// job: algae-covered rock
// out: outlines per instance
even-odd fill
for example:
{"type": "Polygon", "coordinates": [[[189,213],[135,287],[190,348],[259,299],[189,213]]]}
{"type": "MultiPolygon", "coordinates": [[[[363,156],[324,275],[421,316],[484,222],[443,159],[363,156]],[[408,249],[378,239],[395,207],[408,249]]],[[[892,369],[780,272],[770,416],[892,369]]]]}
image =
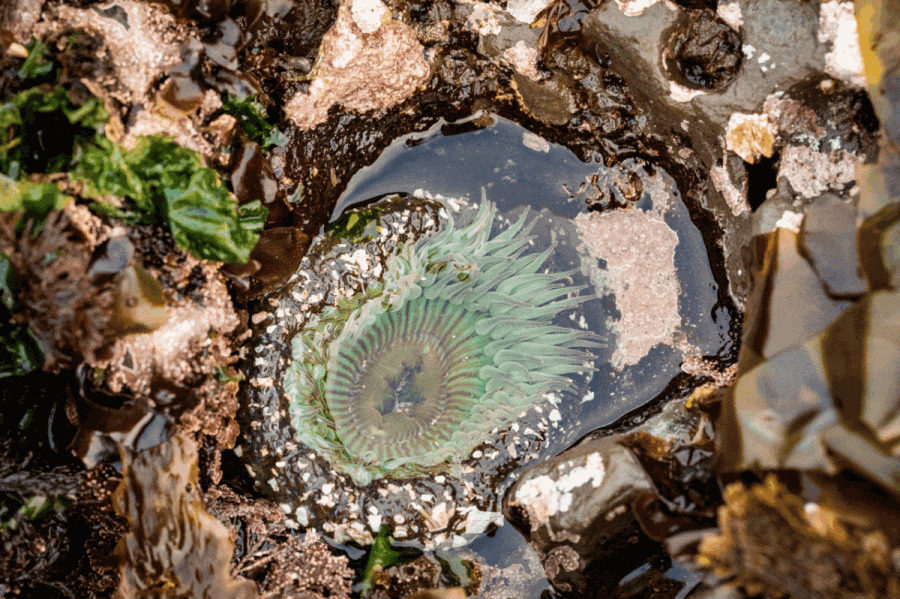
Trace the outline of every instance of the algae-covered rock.
{"type": "Polygon", "coordinates": [[[723,578],[736,576],[735,582],[752,594],[761,596],[826,597],[833,599],[854,599],[858,597],[878,597],[889,599],[900,597],[899,572],[895,558],[897,551],[896,541],[868,522],[847,518],[847,511],[819,503],[809,503],[789,489],[774,476],[770,476],[762,483],[751,486],[733,482],[725,491],[725,504],[719,514],[720,533],[703,539],[700,546],[699,563],[712,568],[723,578]]]}

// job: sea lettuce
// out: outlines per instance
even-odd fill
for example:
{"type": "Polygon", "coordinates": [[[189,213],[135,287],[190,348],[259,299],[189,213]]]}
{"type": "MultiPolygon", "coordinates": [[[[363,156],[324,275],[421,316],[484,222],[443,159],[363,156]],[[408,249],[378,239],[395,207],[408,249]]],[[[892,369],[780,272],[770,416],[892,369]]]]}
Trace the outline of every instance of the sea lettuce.
{"type": "MultiPolygon", "coordinates": [[[[127,150],[105,139],[98,139],[95,145],[87,149],[72,174],[73,179],[85,181],[87,195],[99,199],[106,195],[130,198],[134,203],[133,220],[140,222],[166,222],[179,246],[198,257],[230,263],[246,263],[265,222],[267,211],[258,200],[240,206],[223,184],[215,171],[202,165],[202,158],[198,153],[180,146],[162,135],[139,138],[134,148],[127,150]]],[[[118,215],[128,219],[127,210],[118,215]]]]}
{"type": "Polygon", "coordinates": [[[263,151],[267,150],[281,142],[284,135],[273,122],[267,110],[252,96],[241,98],[226,91],[222,93],[223,110],[228,113],[240,119],[244,132],[250,139],[258,144],[263,151]]]}

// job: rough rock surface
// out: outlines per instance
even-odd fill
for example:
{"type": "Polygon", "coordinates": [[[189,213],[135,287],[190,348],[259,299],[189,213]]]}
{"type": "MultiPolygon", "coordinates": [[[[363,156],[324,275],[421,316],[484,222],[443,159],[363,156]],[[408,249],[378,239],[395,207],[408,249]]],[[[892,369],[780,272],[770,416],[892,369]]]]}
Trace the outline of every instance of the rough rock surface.
{"type": "Polygon", "coordinates": [[[296,93],[285,106],[286,115],[300,128],[309,129],[324,121],[332,104],[340,104],[344,109],[361,112],[388,108],[408,98],[428,75],[429,69],[414,30],[402,22],[390,19],[390,10],[378,0],[355,0],[341,4],[336,23],[324,36],[308,93],[296,93]]]}
{"type": "Polygon", "coordinates": [[[624,571],[628,564],[637,565],[648,552],[649,539],[640,533],[629,504],[639,495],[651,491],[652,485],[636,459],[613,439],[606,438],[579,446],[526,472],[508,493],[505,508],[506,515],[526,536],[541,555],[547,575],[554,587],[565,592],[594,596],[591,591],[608,589],[618,583],[601,566],[604,559],[614,556],[624,571]]]}
{"type": "Polygon", "coordinates": [[[151,89],[165,72],[180,61],[180,49],[187,39],[187,32],[183,26],[178,26],[174,17],[166,10],[156,5],[127,0],[117,0],[108,6],[106,11],[91,8],[81,9],[68,6],[59,6],[54,18],[69,27],[80,29],[102,37],[112,57],[117,81],[112,80],[104,83],[115,83],[113,94],[121,102],[142,102],[148,99],[151,89]]]}
{"type": "MultiPolygon", "coordinates": [[[[747,217],[748,176],[745,164],[722,155],[725,146],[751,163],[793,144],[775,136],[779,129],[772,113],[763,109],[764,104],[788,94],[802,82],[811,81],[835,88],[830,73],[837,73],[825,57],[838,51],[838,45],[847,44],[847,36],[838,37],[837,29],[851,26],[841,8],[821,8],[816,4],[783,0],[739,1],[720,4],[715,21],[721,26],[727,26],[740,37],[742,61],[731,83],[715,89],[694,89],[683,86],[664,64],[668,41],[701,18],[711,19],[708,11],[677,9],[669,3],[641,3],[639,11],[630,5],[623,15],[623,3],[604,3],[584,18],[582,36],[626,81],[651,125],[662,130],[685,131],[702,162],[710,166],[713,191],[703,201],[727,227],[723,240],[733,297],[740,306],[747,289],[746,269],[737,248],[747,244],[746,228],[738,220],[747,217]],[[742,129],[738,129],[734,114],[741,115],[742,129]]],[[[836,187],[834,181],[850,182],[850,156],[833,154],[847,144],[843,142],[836,148],[787,148],[780,175],[791,182],[806,198],[836,187]]],[[[709,61],[721,59],[721,50],[709,45],[709,61]]],[[[859,81],[856,75],[836,81],[838,87],[859,81]]]]}
{"type": "MultiPolygon", "coordinates": [[[[588,439],[556,457],[536,465],[525,471],[507,494],[504,504],[504,514],[526,537],[541,557],[548,578],[556,590],[571,597],[605,597],[629,570],[638,566],[660,550],[654,529],[666,529],[658,521],[670,522],[668,518],[655,513],[656,508],[648,508],[661,500],[703,511],[701,494],[691,489],[696,483],[691,475],[683,475],[684,486],[659,485],[658,465],[679,458],[672,457],[690,451],[699,459],[708,459],[712,454],[701,449],[703,420],[698,412],[685,410],[683,401],[674,401],[662,412],[630,432],[588,439]],[[608,563],[615,563],[617,568],[609,569],[608,563]]],[[[727,384],[728,376],[711,372],[714,388],[727,384]]],[[[693,362],[685,368],[707,368],[693,362]]]]}
{"type": "Polygon", "coordinates": [[[599,213],[579,214],[575,221],[590,254],[605,261],[607,274],[616,290],[616,306],[622,316],[618,322],[619,338],[612,360],[615,367],[636,364],[654,347],[661,343],[672,345],[675,332],[682,321],[678,310],[679,284],[675,269],[674,257],[679,235],[666,224],[661,215],[648,213],[633,207],[599,213]],[[623,244],[622,239],[629,239],[631,243],[623,244]]]}

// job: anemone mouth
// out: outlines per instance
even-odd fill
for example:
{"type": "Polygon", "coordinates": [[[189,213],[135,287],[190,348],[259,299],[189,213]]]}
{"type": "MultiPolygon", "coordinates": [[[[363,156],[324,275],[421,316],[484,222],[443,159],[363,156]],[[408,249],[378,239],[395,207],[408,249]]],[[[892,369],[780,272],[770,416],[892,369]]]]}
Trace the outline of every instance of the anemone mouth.
{"type": "Polygon", "coordinates": [[[484,393],[485,383],[480,376],[480,370],[485,364],[484,349],[490,339],[475,332],[480,314],[446,301],[417,298],[407,301],[396,310],[381,314],[368,326],[353,334],[348,343],[342,343],[338,352],[329,362],[325,393],[327,405],[334,419],[335,429],[348,452],[367,462],[388,462],[394,460],[412,460],[424,467],[436,465],[447,458],[439,450],[450,441],[452,432],[460,429],[471,416],[471,408],[484,393]]]}

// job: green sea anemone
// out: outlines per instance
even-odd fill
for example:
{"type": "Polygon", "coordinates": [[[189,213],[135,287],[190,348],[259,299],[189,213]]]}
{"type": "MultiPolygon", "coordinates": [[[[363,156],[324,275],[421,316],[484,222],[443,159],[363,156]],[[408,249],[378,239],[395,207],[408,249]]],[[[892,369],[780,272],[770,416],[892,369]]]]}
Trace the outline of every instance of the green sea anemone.
{"type": "Polygon", "coordinates": [[[284,384],[297,437],[364,485],[373,478],[412,476],[443,469],[449,472],[495,429],[510,426],[521,412],[538,402],[548,393],[569,390],[572,374],[590,369],[592,334],[551,323],[559,312],[578,306],[581,288],[567,286],[564,281],[571,273],[540,272],[553,248],[529,254],[527,212],[503,232],[490,236],[497,209],[485,199],[470,224],[458,228],[452,215],[438,234],[417,244],[408,244],[389,259],[381,285],[328,312],[318,326],[307,328],[293,340],[293,361],[286,374],[284,384]],[[341,330],[323,352],[316,347],[323,339],[322,330],[341,330]]]}
{"type": "Polygon", "coordinates": [[[253,337],[247,345],[241,421],[243,438],[236,450],[263,491],[275,499],[295,525],[316,527],[339,541],[370,542],[383,524],[391,524],[394,539],[416,539],[428,547],[469,537],[500,521],[499,500],[514,471],[542,455],[551,439],[564,438],[562,413],[569,413],[583,401],[599,339],[575,315],[590,296],[572,282],[572,272],[554,272],[554,247],[536,246],[528,213],[510,223],[485,199],[479,207],[458,211],[455,202],[397,195],[364,208],[351,210],[316,238],[287,287],[262,299],[252,310],[253,337]]]}

